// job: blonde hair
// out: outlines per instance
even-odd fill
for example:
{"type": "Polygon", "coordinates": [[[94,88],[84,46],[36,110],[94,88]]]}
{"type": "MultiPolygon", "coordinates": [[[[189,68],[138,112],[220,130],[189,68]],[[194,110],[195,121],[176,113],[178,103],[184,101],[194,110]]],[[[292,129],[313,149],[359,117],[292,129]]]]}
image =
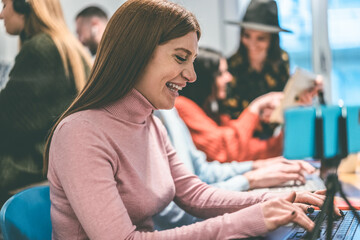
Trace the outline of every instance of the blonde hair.
{"type": "Polygon", "coordinates": [[[26,16],[24,31],[27,37],[31,37],[36,34],[42,32],[48,34],[54,42],[58,50],[61,57],[66,75],[69,76],[72,72],[76,87],[79,93],[87,82],[87,78],[84,63],[88,64],[89,68],[92,64],[91,56],[85,49],[74,35],[70,31],[67,27],[59,0],[28,0],[30,7],[30,12],[26,16]]]}

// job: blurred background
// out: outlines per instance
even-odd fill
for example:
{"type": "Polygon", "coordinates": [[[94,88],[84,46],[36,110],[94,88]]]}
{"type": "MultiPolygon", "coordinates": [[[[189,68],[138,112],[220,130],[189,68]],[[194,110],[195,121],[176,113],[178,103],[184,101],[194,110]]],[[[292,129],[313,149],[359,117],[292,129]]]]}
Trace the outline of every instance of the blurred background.
{"type": "MultiPolygon", "coordinates": [[[[292,34],[280,33],[281,45],[290,55],[290,61],[291,73],[297,66],[325,76],[325,97],[328,103],[337,104],[340,98],[348,105],[360,104],[360,0],[277,0],[279,11],[279,20],[282,27],[292,30],[292,34]]],[[[240,21],[250,0],[172,0],[191,10],[197,17],[201,25],[203,33],[199,45],[215,48],[223,52],[225,56],[229,56],[236,51],[239,41],[240,27],[226,24],[227,19],[240,21]]],[[[68,25],[75,35],[75,16],[80,10],[89,5],[96,5],[102,7],[110,17],[125,0],[104,0],[100,1],[84,0],[61,0],[64,14],[68,25]]],[[[12,62],[18,51],[18,42],[17,37],[12,37],[6,34],[3,22],[1,20],[0,29],[0,64],[12,62]]]]}

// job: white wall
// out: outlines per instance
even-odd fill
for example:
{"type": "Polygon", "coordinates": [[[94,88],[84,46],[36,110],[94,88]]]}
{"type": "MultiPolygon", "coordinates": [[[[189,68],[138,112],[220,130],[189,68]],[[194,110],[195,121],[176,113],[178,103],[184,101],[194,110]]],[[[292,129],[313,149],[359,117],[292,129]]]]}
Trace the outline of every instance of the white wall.
{"type": "Polygon", "coordinates": [[[178,3],[194,13],[198,20],[202,31],[202,36],[199,43],[199,46],[210,47],[220,51],[227,56],[235,52],[238,46],[240,28],[237,26],[225,24],[225,20],[240,20],[242,15],[245,11],[248,3],[251,0],[172,0],[178,3]]]}
{"type": "MultiPolygon", "coordinates": [[[[227,56],[233,53],[238,48],[239,27],[225,24],[224,20],[238,20],[241,18],[242,10],[246,9],[246,6],[249,0],[172,0],[175,2],[185,7],[194,13],[198,19],[202,30],[202,36],[199,45],[202,46],[211,47],[221,51],[227,56]]],[[[66,21],[71,31],[75,34],[75,28],[74,19],[77,13],[86,6],[94,4],[104,8],[110,16],[112,15],[121,4],[125,2],[125,0],[104,0],[100,1],[92,0],[60,0],[66,21]]],[[[12,37],[7,34],[3,25],[3,21],[0,20],[0,61],[12,61],[15,57],[17,53],[18,45],[17,37],[12,37]]]]}
{"type": "Polygon", "coordinates": [[[2,20],[0,22],[0,63],[3,62],[9,62],[13,61],[15,56],[17,52],[18,46],[19,45],[18,38],[17,36],[10,36],[7,34],[2,20]]]}
{"type": "Polygon", "coordinates": [[[121,6],[121,4],[125,2],[125,0],[100,0],[102,1],[96,0],[76,0],[78,1],[70,0],[60,0],[61,3],[63,8],[64,16],[66,20],[67,24],[72,32],[75,34],[75,17],[77,14],[79,12],[84,8],[90,5],[95,5],[100,7],[106,11],[109,17],[121,6]]]}
{"type": "MultiPolygon", "coordinates": [[[[107,12],[110,17],[115,11],[125,0],[116,0],[118,1],[110,0],[95,1],[93,0],[83,0],[79,1],[69,0],[60,0],[63,10],[66,21],[71,31],[75,34],[75,17],[78,12],[85,7],[89,5],[96,5],[101,7],[107,12]]],[[[19,44],[17,36],[10,36],[6,33],[4,25],[2,20],[0,20],[0,62],[4,61],[9,62],[13,61],[18,51],[18,46],[19,44]]]]}

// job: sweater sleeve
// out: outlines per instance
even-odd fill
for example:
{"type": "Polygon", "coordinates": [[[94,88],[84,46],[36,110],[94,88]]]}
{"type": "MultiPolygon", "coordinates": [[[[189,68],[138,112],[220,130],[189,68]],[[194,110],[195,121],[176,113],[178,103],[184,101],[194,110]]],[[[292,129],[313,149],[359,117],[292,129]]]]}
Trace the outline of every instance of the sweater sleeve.
{"type": "MultiPolygon", "coordinates": [[[[53,225],[53,232],[56,233],[69,231],[63,228],[61,216],[66,215],[76,219],[74,229],[79,231],[82,227],[90,239],[179,239],[228,239],[262,235],[267,232],[259,202],[273,197],[265,194],[232,192],[211,187],[201,181],[194,175],[189,172],[183,163],[179,160],[168,139],[164,127],[162,134],[164,141],[164,153],[166,154],[175,188],[175,201],[179,206],[195,216],[209,219],[187,226],[161,231],[150,232],[137,230],[131,219],[124,202],[123,196],[119,193],[113,173],[119,171],[119,156],[111,146],[105,134],[94,125],[85,120],[78,121],[72,120],[70,126],[65,122],[56,129],[50,149],[49,176],[52,206],[52,218],[60,221],[53,225]],[[58,205],[64,205],[72,211],[65,211],[58,205]],[[65,196],[68,202],[64,201],[65,196]],[[248,216],[252,216],[249,220],[248,216]]],[[[62,239],[62,237],[53,235],[53,239],[62,239]]]]}
{"type": "Polygon", "coordinates": [[[261,235],[267,232],[259,203],[266,199],[272,198],[274,196],[266,196],[266,194],[261,194],[246,192],[240,192],[230,191],[212,187],[200,181],[196,176],[192,175],[178,159],[175,152],[168,146],[169,159],[171,170],[175,185],[176,192],[175,203],[189,213],[195,216],[206,220],[195,224],[180,228],[184,238],[192,236],[195,239],[222,239],[241,238],[261,235]],[[246,216],[250,215],[254,217],[250,221],[246,216]]]}
{"type": "Polygon", "coordinates": [[[222,162],[229,162],[234,160],[239,161],[243,161],[251,159],[262,152],[271,151],[271,147],[275,147],[279,139],[262,140],[253,138],[253,133],[259,120],[258,116],[246,110],[235,120],[227,121],[225,125],[219,126],[217,123],[207,116],[205,112],[195,103],[189,99],[182,96],[179,96],[176,101],[175,106],[178,111],[180,116],[188,127],[195,144],[198,149],[205,152],[209,160],[216,160],[222,162]]]}
{"type": "MultiPolygon", "coordinates": [[[[51,185],[52,195],[56,194],[55,188],[62,188],[76,216],[82,227],[90,239],[190,239],[222,239],[239,238],[264,234],[266,229],[261,210],[259,203],[264,195],[253,193],[239,193],[222,190],[211,187],[202,182],[195,176],[188,172],[184,164],[179,161],[169,141],[166,144],[171,173],[175,184],[176,197],[175,202],[190,213],[199,217],[207,218],[214,217],[198,223],[178,228],[161,231],[147,232],[137,231],[130,218],[121,196],[119,195],[113,171],[118,168],[116,161],[117,155],[106,143],[106,138],[95,126],[83,121],[76,123],[72,122],[72,127],[67,127],[66,123],[61,126],[59,125],[52,141],[52,147],[55,143],[56,148],[51,149],[49,168],[51,172],[49,176],[50,182],[56,183],[53,178],[61,180],[61,186],[51,185]],[[73,129],[83,129],[74,132],[73,129]],[[251,220],[246,216],[252,216],[251,220]]],[[[52,208],[52,214],[64,214],[60,209],[52,208]]],[[[62,228],[62,224],[55,224],[53,228],[62,228]]],[[[54,236],[55,239],[61,239],[61,236],[54,236]]]]}
{"type": "Polygon", "coordinates": [[[194,144],[190,133],[187,127],[178,114],[175,108],[168,110],[158,110],[153,113],[159,118],[165,126],[170,139],[177,152],[178,156],[188,169],[196,175],[203,181],[209,184],[214,184],[218,187],[227,189],[240,191],[248,189],[248,180],[244,177],[238,176],[252,169],[252,161],[242,162],[238,162],[234,161],[230,163],[225,163],[221,164],[217,161],[208,162],[206,159],[206,155],[201,151],[197,150],[194,144]]]}
{"type": "MultiPolygon", "coordinates": [[[[189,225],[199,221],[202,221],[203,219],[195,217],[189,214],[183,210],[172,201],[165,209],[158,214],[153,217],[154,224],[156,230],[161,230],[173,228],[178,227],[185,225],[189,225]]],[[[249,189],[249,182],[245,177],[241,175],[237,175],[225,181],[218,182],[209,185],[220,188],[225,189],[236,191],[244,191],[249,189]]]]}

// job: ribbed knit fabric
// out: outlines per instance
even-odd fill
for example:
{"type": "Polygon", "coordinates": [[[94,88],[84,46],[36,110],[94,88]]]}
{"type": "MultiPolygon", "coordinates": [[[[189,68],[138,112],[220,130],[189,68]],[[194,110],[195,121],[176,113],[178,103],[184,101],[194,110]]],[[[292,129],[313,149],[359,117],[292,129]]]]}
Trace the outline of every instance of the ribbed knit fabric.
{"type": "Polygon", "coordinates": [[[242,238],[267,233],[259,202],[269,199],[275,195],[226,191],[208,186],[191,173],[178,158],[167,136],[166,130],[159,119],[150,113],[155,109],[138,91],[133,90],[126,97],[104,108],[82,111],[71,115],[64,119],[57,128],[51,142],[48,178],[50,183],[51,213],[53,228],[53,239],[104,239],[108,240],[117,239],[222,239],[242,238]],[[153,231],[152,216],[166,207],[172,200],[193,215],[207,220],[183,227],[162,231],[153,231]]]}
{"type": "MultiPolygon", "coordinates": [[[[52,39],[46,34],[40,33],[25,42],[15,60],[15,63],[10,73],[8,82],[6,86],[0,93],[0,197],[7,196],[8,191],[22,187],[44,179],[42,172],[42,153],[47,133],[56,119],[66,108],[77,94],[73,78],[66,77],[63,65],[58,51],[52,39]]],[[[88,72],[90,67],[85,67],[88,72]]]]}
{"type": "Polygon", "coordinates": [[[214,121],[193,101],[183,96],[180,96],[176,99],[175,106],[179,114],[189,129],[194,142],[197,148],[205,153],[210,161],[216,160],[222,162],[254,160],[268,158],[282,155],[282,135],[265,140],[252,137],[256,127],[259,122],[259,116],[246,110],[235,120],[231,120],[225,116],[221,116],[222,123],[220,126],[214,121]]]}

